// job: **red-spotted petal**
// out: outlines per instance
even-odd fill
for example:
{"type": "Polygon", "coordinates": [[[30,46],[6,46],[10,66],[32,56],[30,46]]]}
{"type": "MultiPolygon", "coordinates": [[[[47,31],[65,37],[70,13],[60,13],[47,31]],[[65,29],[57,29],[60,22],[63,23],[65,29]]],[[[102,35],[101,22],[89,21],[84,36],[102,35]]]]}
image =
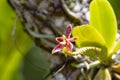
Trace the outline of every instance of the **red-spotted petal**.
{"type": "Polygon", "coordinates": [[[66,32],[66,38],[70,38],[71,33],[72,29],[72,25],[70,23],[67,27],[66,32]]]}
{"type": "Polygon", "coordinates": [[[65,41],[64,40],[64,38],[62,37],[58,37],[55,39],[59,42],[65,41]]]}
{"type": "Polygon", "coordinates": [[[76,42],[74,41],[78,38],[75,37],[74,37],[67,39],[71,42],[76,42]]]}
{"type": "Polygon", "coordinates": [[[73,44],[71,42],[67,41],[66,46],[66,48],[69,53],[70,50],[71,52],[73,48],[73,44]]]}
{"type": "Polygon", "coordinates": [[[59,44],[57,45],[56,45],[52,51],[52,55],[53,54],[62,50],[64,46],[65,45],[59,44]]]}

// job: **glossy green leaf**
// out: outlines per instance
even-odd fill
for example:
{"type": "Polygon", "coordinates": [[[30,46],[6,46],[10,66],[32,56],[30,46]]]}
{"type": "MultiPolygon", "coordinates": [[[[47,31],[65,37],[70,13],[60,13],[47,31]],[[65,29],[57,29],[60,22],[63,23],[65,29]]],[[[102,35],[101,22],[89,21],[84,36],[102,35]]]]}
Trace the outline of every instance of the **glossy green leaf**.
{"type": "Polygon", "coordinates": [[[98,46],[99,48],[100,45],[104,46],[105,45],[105,41],[104,40],[97,30],[91,26],[89,25],[85,25],[81,26],[75,26],[77,27],[73,28],[72,35],[75,37],[77,37],[76,43],[78,47],[91,46],[98,46]]]}
{"type": "MultiPolygon", "coordinates": [[[[1,7],[0,14],[0,80],[12,80],[14,76],[15,77],[19,77],[17,76],[17,72],[15,75],[15,71],[18,70],[21,61],[24,56],[24,55],[28,50],[30,47],[32,42],[31,38],[27,35],[23,29],[23,27],[20,22],[19,19],[16,21],[16,15],[12,8],[9,6],[7,1],[5,0],[0,0],[0,9],[1,7]],[[14,27],[15,26],[17,27],[14,27]],[[17,29],[14,29],[15,28],[17,29]]],[[[21,79],[20,77],[19,80],[21,79]]]]}
{"type": "Polygon", "coordinates": [[[107,0],[93,0],[90,5],[90,25],[91,25],[95,28],[97,29],[97,32],[98,30],[103,37],[106,42],[106,45],[109,50],[113,47],[116,37],[117,28],[117,24],[114,12],[111,6],[107,0]]]}
{"type": "Polygon", "coordinates": [[[32,48],[31,49],[25,57],[24,64],[24,76],[26,80],[44,80],[44,78],[49,72],[49,66],[47,58],[45,55],[46,52],[41,49],[38,47],[35,46],[32,48]]]}
{"type": "Polygon", "coordinates": [[[74,37],[77,37],[77,40],[75,41],[78,47],[96,47],[101,48],[101,52],[94,50],[87,50],[84,54],[88,56],[93,59],[96,59],[105,60],[107,56],[107,50],[105,46],[103,45],[105,45],[105,41],[104,40],[97,30],[93,27],[89,25],[85,25],[81,26],[77,26],[74,28],[73,29],[72,33],[74,37]]]}
{"type": "Polygon", "coordinates": [[[106,69],[100,69],[96,75],[94,79],[95,80],[111,80],[111,76],[109,71],[106,67],[106,69]]]}

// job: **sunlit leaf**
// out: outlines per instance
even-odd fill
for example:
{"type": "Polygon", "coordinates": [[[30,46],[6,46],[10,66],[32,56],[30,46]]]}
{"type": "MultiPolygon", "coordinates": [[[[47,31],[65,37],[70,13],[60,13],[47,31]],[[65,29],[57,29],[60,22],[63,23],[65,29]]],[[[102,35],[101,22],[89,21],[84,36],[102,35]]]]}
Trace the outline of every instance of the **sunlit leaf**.
{"type": "Polygon", "coordinates": [[[115,39],[116,39],[117,25],[117,24],[114,12],[111,6],[107,0],[94,0],[91,2],[90,9],[90,25],[91,25],[95,28],[97,29],[97,32],[98,30],[103,37],[106,42],[106,45],[109,50],[113,47],[115,39]]]}
{"type": "Polygon", "coordinates": [[[73,28],[72,35],[75,37],[77,37],[76,43],[78,47],[89,46],[96,46],[105,45],[105,41],[104,40],[97,30],[91,26],[89,25],[84,25],[82,26],[75,26],[77,27],[73,28]]]}
{"type": "Polygon", "coordinates": [[[106,69],[100,69],[96,75],[94,79],[95,80],[111,80],[111,76],[109,71],[106,67],[106,69]]]}
{"type": "Polygon", "coordinates": [[[97,30],[91,26],[89,25],[85,25],[81,26],[77,26],[74,28],[73,29],[72,33],[74,37],[77,37],[76,43],[78,47],[87,47],[85,46],[89,47],[87,46],[91,47],[90,46],[94,47],[98,47],[101,48],[101,52],[100,52],[93,50],[87,50],[84,54],[92,58],[96,59],[97,58],[98,60],[98,57],[103,60],[104,59],[107,57],[107,50],[105,46],[103,45],[105,45],[105,41],[104,40],[97,30]]]}

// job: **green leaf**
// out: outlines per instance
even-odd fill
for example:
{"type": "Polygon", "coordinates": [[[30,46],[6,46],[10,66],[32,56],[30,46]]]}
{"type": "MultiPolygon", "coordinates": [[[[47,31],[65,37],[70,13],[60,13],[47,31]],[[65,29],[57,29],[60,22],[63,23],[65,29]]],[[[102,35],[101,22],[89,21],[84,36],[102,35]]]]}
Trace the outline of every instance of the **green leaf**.
{"type": "MultiPolygon", "coordinates": [[[[14,76],[15,71],[19,69],[20,63],[22,59],[23,58],[25,53],[27,52],[31,45],[32,41],[30,37],[25,33],[23,29],[23,25],[20,23],[19,18],[16,22],[16,15],[14,11],[12,9],[8,4],[6,0],[0,0],[0,9],[1,7],[0,14],[0,80],[12,80],[13,77],[17,77],[17,72],[14,76]],[[14,25],[15,23],[16,25],[16,29],[12,29],[15,28],[14,25]],[[12,33],[15,31],[15,32],[13,35],[12,33]]],[[[21,79],[20,77],[19,79],[21,79]]]]}
{"type": "Polygon", "coordinates": [[[43,79],[49,72],[49,66],[47,58],[45,55],[46,52],[41,49],[38,47],[35,46],[32,48],[31,49],[25,57],[24,64],[24,76],[26,80],[45,80],[43,79]]]}
{"type": "Polygon", "coordinates": [[[105,45],[105,41],[104,40],[97,30],[91,26],[89,25],[84,25],[82,26],[76,26],[74,29],[73,27],[72,34],[74,37],[77,37],[76,43],[78,47],[91,46],[98,46],[98,47],[102,45],[103,47],[105,45]]]}
{"type": "Polygon", "coordinates": [[[93,0],[90,5],[90,25],[91,25],[95,28],[97,29],[97,32],[98,30],[103,37],[106,42],[106,45],[109,51],[113,46],[116,38],[117,26],[117,24],[114,12],[111,6],[107,0],[93,0]]]}
{"type": "Polygon", "coordinates": [[[94,79],[95,80],[111,80],[111,76],[109,71],[106,67],[106,69],[102,69],[102,67],[98,72],[94,79]]]}
{"type": "Polygon", "coordinates": [[[87,50],[84,54],[88,56],[93,59],[96,59],[105,60],[107,56],[107,50],[105,46],[105,42],[103,38],[95,28],[89,25],[84,25],[82,26],[77,26],[74,28],[73,29],[72,33],[74,37],[77,37],[77,40],[75,41],[78,47],[96,47],[101,48],[101,52],[94,50],[87,50]]]}

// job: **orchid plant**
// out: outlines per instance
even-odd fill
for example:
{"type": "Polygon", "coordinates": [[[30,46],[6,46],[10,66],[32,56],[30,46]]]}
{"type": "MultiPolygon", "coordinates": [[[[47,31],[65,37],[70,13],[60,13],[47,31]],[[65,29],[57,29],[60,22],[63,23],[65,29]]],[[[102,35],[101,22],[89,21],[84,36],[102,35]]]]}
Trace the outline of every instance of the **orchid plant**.
{"type": "MultiPolygon", "coordinates": [[[[60,43],[53,49],[52,53],[57,53],[55,52],[61,51],[65,54],[69,56],[74,56],[78,55],[83,54],[94,60],[99,61],[100,64],[104,66],[109,66],[106,68],[101,68],[98,73],[94,79],[95,80],[107,80],[111,80],[110,72],[109,68],[117,71],[116,68],[112,68],[112,67],[114,63],[113,55],[117,53],[117,52],[120,48],[120,40],[116,41],[117,29],[117,23],[115,15],[113,10],[110,4],[107,0],[92,0],[91,4],[90,5],[90,24],[78,26],[75,26],[72,30],[72,26],[70,25],[68,25],[66,32],[66,36],[58,37],[55,39],[60,43]],[[71,42],[74,42],[74,40],[79,49],[73,52],[73,50],[72,52],[73,46],[71,42]],[[72,31],[72,32],[73,38],[70,38],[71,32],[72,31]],[[99,79],[98,78],[98,77],[102,77],[99,79]],[[104,74],[106,75],[103,75],[104,74]]],[[[117,69],[120,68],[120,67],[117,67],[117,69]]]]}

